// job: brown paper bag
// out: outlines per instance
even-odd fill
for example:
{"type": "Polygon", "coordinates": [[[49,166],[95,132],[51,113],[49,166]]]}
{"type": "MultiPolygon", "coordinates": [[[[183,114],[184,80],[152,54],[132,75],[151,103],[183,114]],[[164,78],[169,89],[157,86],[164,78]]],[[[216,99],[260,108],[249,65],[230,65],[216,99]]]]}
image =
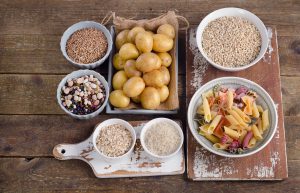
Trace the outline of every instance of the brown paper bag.
{"type": "MultiPolygon", "coordinates": [[[[179,26],[178,22],[177,17],[174,11],[170,11],[165,14],[155,18],[147,20],[147,19],[140,20],[136,20],[126,19],[121,17],[115,16],[113,19],[113,23],[115,27],[116,33],[117,33],[125,29],[131,29],[136,26],[140,26],[146,29],[151,31],[156,32],[158,27],[163,24],[167,23],[172,25],[175,29],[175,33],[176,33],[174,41],[174,45],[173,49],[169,52],[172,57],[173,61],[169,68],[170,76],[170,82],[168,86],[169,88],[169,97],[165,102],[161,103],[157,110],[175,110],[179,108],[178,89],[178,70],[176,66],[177,52],[177,46],[178,30],[179,26]]],[[[141,109],[142,107],[135,103],[131,102],[129,106],[125,109],[141,109]]]]}

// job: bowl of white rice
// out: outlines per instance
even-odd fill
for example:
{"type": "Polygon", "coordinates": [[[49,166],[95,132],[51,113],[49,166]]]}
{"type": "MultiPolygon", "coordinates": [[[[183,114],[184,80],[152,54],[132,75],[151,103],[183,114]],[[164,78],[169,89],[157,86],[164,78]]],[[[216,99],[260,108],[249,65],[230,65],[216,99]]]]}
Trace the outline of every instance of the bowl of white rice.
{"type": "Polygon", "coordinates": [[[201,53],[208,62],[218,69],[226,71],[239,71],[244,70],[256,64],[263,57],[267,50],[269,42],[268,33],[264,23],[254,14],[246,10],[238,8],[224,8],[214,11],[209,14],[202,20],[197,29],[196,36],[197,45],[201,53]]]}
{"type": "Polygon", "coordinates": [[[177,154],[180,150],[183,144],[184,136],[181,128],[178,123],[172,120],[165,118],[156,118],[146,123],[141,132],[140,137],[141,144],[146,153],[152,158],[161,160],[165,160],[170,158],[177,154]]]}

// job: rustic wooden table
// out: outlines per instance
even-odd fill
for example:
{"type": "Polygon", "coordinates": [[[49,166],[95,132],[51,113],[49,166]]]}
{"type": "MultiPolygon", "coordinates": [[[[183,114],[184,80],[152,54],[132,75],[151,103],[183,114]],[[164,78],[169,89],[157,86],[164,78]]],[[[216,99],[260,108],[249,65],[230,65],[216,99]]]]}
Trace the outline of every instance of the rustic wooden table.
{"type": "MultiPolygon", "coordinates": [[[[249,1],[178,1],[168,0],[164,2],[156,0],[149,1],[135,0],[131,2],[123,1],[94,1],[66,0],[42,1],[34,0],[20,1],[12,0],[6,1],[2,0],[0,4],[0,128],[0,192],[73,192],[77,191],[100,192],[220,192],[300,192],[300,101],[298,97],[300,93],[300,1],[287,0],[280,2],[268,0],[262,1],[257,0],[249,1]],[[100,21],[109,10],[115,11],[119,16],[141,18],[151,18],[159,15],[169,10],[178,10],[178,14],[185,16],[192,25],[196,26],[206,14],[221,7],[240,7],[248,10],[256,14],[268,25],[273,25],[277,27],[278,35],[284,114],[288,160],[289,178],[283,181],[253,182],[192,182],[187,179],[186,175],[113,179],[97,179],[88,165],[79,160],[59,161],[53,158],[52,150],[55,145],[63,142],[68,143],[75,143],[87,138],[91,133],[95,124],[112,116],[104,113],[94,119],[87,121],[74,120],[65,114],[56,103],[56,88],[60,80],[68,73],[77,69],[69,64],[63,57],[59,48],[60,38],[65,29],[72,24],[84,20],[91,20],[100,21]]],[[[185,32],[181,30],[179,42],[179,77],[180,111],[177,115],[165,116],[174,119],[181,119],[185,126],[186,121],[185,100],[185,32]]],[[[128,120],[145,120],[157,117],[150,115],[144,116],[116,115],[116,117],[128,120]]],[[[107,67],[102,67],[98,71],[107,76],[107,67]]]]}

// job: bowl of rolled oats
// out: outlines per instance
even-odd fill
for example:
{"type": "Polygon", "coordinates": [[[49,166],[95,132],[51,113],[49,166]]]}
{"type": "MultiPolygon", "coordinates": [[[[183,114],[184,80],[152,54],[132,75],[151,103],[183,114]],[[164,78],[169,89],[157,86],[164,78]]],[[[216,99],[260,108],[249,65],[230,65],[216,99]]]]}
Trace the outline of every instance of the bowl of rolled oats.
{"type": "Polygon", "coordinates": [[[108,84],[104,77],[98,73],[94,71],[90,70],[79,70],[71,73],[64,77],[59,84],[57,91],[57,100],[59,105],[66,113],[75,118],[80,119],[89,119],[94,117],[101,113],[107,103],[109,95],[109,89],[108,84]]]}
{"type": "Polygon", "coordinates": [[[95,149],[98,153],[105,161],[112,162],[119,161],[126,158],[130,157],[135,145],[136,141],[136,134],[134,129],[131,124],[124,120],[120,119],[112,118],[114,119],[109,119],[102,122],[96,127],[93,133],[93,144],[95,149]]]}
{"type": "Polygon", "coordinates": [[[60,45],[61,51],[64,57],[72,64],[77,67],[87,69],[91,69],[95,68],[103,63],[108,57],[112,49],[112,37],[110,33],[107,28],[99,23],[92,21],[81,21],[69,27],[64,33],[61,39],[60,45]]]}
{"type": "Polygon", "coordinates": [[[256,64],[263,57],[267,50],[269,41],[267,30],[262,21],[255,15],[249,11],[238,8],[224,8],[215,11],[209,14],[202,20],[197,29],[196,36],[197,45],[201,53],[206,59],[211,64],[218,69],[226,71],[239,71],[244,70],[256,64]]]}

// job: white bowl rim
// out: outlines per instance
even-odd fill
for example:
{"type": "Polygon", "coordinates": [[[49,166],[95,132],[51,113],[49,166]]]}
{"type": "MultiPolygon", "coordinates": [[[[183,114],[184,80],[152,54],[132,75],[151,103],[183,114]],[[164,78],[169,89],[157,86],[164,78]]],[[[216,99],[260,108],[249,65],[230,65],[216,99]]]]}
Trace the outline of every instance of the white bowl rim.
{"type": "Polygon", "coordinates": [[[270,142],[273,138],[276,132],[278,123],[278,114],[273,100],[266,90],[264,90],[261,86],[254,82],[244,78],[236,77],[221,77],[212,80],[208,82],[199,88],[194,94],[190,101],[187,116],[188,114],[188,125],[191,132],[194,138],[196,139],[199,144],[212,153],[225,157],[236,158],[244,157],[252,155],[260,151],[266,147],[270,142]],[[193,130],[196,130],[194,129],[192,121],[193,121],[193,117],[189,117],[193,113],[192,110],[193,110],[191,105],[194,104],[194,100],[195,102],[197,96],[201,94],[202,94],[201,89],[203,87],[213,83],[213,82],[217,82],[221,80],[236,80],[247,83],[253,85],[259,89],[267,96],[267,100],[270,101],[272,107],[275,111],[275,122],[274,127],[276,128],[269,128],[271,134],[268,140],[264,141],[264,142],[261,146],[254,150],[246,153],[238,154],[226,154],[220,153],[222,152],[209,147],[197,136],[193,130]]]}
{"type": "Polygon", "coordinates": [[[93,145],[96,151],[102,156],[108,160],[118,160],[123,158],[127,156],[131,153],[135,146],[136,142],[136,134],[135,130],[132,125],[128,122],[122,119],[115,118],[111,118],[104,121],[97,125],[92,135],[93,145]],[[110,157],[102,153],[97,147],[96,140],[98,136],[100,131],[106,123],[111,122],[111,123],[107,125],[120,124],[121,124],[126,127],[127,130],[132,134],[133,138],[132,140],[133,140],[130,148],[126,153],[120,156],[116,157],[110,157]]]}
{"type": "Polygon", "coordinates": [[[83,69],[85,70],[77,70],[70,73],[63,78],[58,85],[57,92],[57,101],[62,110],[63,110],[69,115],[78,119],[85,119],[92,118],[96,116],[101,113],[107,104],[109,96],[109,89],[108,84],[104,77],[99,73],[93,70],[83,69]],[[94,76],[95,77],[102,83],[105,89],[105,93],[106,93],[105,99],[102,105],[95,111],[89,114],[83,115],[78,115],[73,113],[69,111],[62,105],[61,98],[61,93],[60,93],[62,88],[69,78],[77,74],[82,74],[75,77],[80,77],[85,75],[85,73],[88,74],[97,74],[98,77],[94,76]]]}
{"type": "Polygon", "coordinates": [[[182,147],[184,141],[184,137],[182,129],[179,124],[172,120],[167,118],[162,118],[162,117],[160,118],[156,118],[151,120],[144,125],[141,131],[140,136],[140,141],[142,146],[145,151],[146,152],[150,155],[155,158],[161,159],[165,159],[170,158],[177,154],[180,150],[182,147]],[[146,131],[150,128],[150,126],[159,122],[163,122],[161,121],[165,121],[171,124],[178,130],[181,140],[179,145],[177,149],[172,153],[168,155],[164,156],[160,156],[153,153],[149,150],[148,149],[145,144],[144,139],[146,131]]]}
{"type": "MultiPolygon", "coordinates": [[[[75,23],[67,28],[64,32],[61,38],[60,44],[60,48],[63,55],[69,62],[74,64],[78,66],[81,66],[85,68],[93,67],[94,66],[96,67],[101,64],[108,58],[112,49],[113,43],[112,37],[108,29],[103,25],[97,22],[93,21],[81,21],[76,23],[75,23]],[[72,28],[82,24],[92,24],[97,25],[102,27],[101,31],[104,30],[103,33],[104,33],[106,38],[107,38],[108,47],[105,55],[101,58],[95,62],[86,64],[78,63],[74,61],[65,53],[66,52],[66,48],[67,47],[63,46],[63,38],[65,38],[66,36],[67,40],[68,40],[72,34],[79,30],[79,29],[70,34],[68,37],[67,34],[69,31],[73,31],[72,28]],[[105,35],[108,34],[108,36],[105,35]],[[105,30],[105,34],[104,32],[105,30]],[[95,66],[96,64],[97,66],[95,66]],[[65,49],[65,52],[64,51],[65,49]]],[[[81,28],[80,29],[84,29],[85,27],[81,28]]]]}
{"type": "MultiPolygon", "coordinates": [[[[258,63],[263,57],[265,54],[268,48],[268,45],[266,45],[264,49],[259,52],[262,52],[261,56],[259,53],[258,55],[252,62],[246,65],[239,67],[225,67],[221,65],[214,62],[207,56],[202,47],[202,43],[198,41],[200,41],[197,37],[200,35],[202,36],[202,33],[200,34],[200,26],[203,25],[204,25],[204,23],[208,17],[222,11],[227,10],[236,11],[241,12],[241,11],[248,15],[250,15],[255,18],[258,22],[264,29],[264,34],[267,38],[268,37],[268,33],[267,29],[261,19],[253,13],[247,10],[239,8],[233,7],[226,7],[228,8],[224,8],[218,9],[210,13],[203,18],[197,28],[196,32],[196,40],[197,46],[199,50],[203,56],[210,64],[219,69],[225,71],[229,71],[233,72],[237,71],[241,71],[251,67],[258,63]]],[[[251,22],[251,23],[257,27],[257,25],[255,23],[251,22]]],[[[269,44],[269,37],[267,40],[267,44],[269,44]]],[[[261,38],[263,38],[262,34],[260,31],[261,38]]],[[[261,47],[262,50],[263,46],[263,44],[261,47]]],[[[208,22],[205,27],[206,27],[209,22],[208,22]]]]}

